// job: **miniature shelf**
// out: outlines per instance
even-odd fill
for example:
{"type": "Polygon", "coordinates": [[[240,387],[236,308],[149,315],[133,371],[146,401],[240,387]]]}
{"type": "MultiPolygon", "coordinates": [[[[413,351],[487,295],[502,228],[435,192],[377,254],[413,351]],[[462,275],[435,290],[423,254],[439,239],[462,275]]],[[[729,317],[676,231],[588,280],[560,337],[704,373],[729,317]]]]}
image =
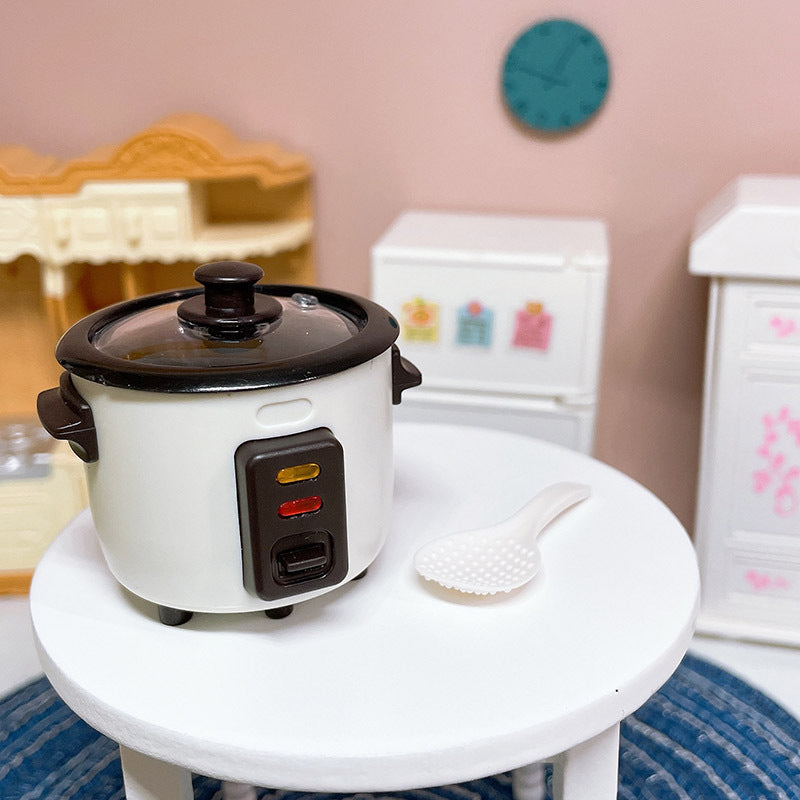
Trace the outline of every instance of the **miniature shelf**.
{"type": "Polygon", "coordinates": [[[203,260],[220,257],[224,253],[229,253],[231,258],[240,259],[248,255],[246,247],[255,247],[258,254],[269,256],[285,250],[293,250],[310,241],[312,228],[310,219],[268,223],[232,223],[209,226],[197,234],[194,244],[196,253],[200,253],[203,260]]]}
{"type": "Polygon", "coordinates": [[[240,141],[216,121],[194,114],[172,115],[116,146],[101,147],[85,156],[62,162],[19,146],[0,147],[0,263],[8,263],[26,254],[40,262],[42,291],[61,331],[71,322],[67,298],[76,286],[75,270],[66,269],[70,264],[122,264],[122,297],[127,298],[143,291],[134,266],[145,263],[201,262],[214,259],[270,258],[282,253],[291,253],[291,281],[310,284],[314,279],[311,257],[311,166],[304,156],[286,151],[272,143],[240,141]]]}

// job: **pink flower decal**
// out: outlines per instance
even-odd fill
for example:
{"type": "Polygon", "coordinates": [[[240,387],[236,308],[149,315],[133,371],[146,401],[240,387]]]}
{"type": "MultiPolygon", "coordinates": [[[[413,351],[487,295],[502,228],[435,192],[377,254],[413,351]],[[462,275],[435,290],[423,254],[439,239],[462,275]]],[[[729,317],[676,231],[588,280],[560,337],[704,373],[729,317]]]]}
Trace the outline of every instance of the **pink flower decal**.
{"type": "Polygon", "coordinates": [[[769,484],[771,479],[771,474],[766,470],[758,470],[753,473],[753,479],[754,491],[757,493],[763,493],[769,484]]]}
{"type": "Polygon", "coordinates": [[[760,494],[765,493],[770,486],[774,485],[773,502],[773,512],[779,517],[785,518],[794,515],[800,507],[800,466],[797,462],[800,445],[800,418],[794,418],[789,407],[783,404],[776,415],[766,413],[761,417],[764,430],[763,438],[755,452],[757,457],[767,463],[752,472],[753,492],[760,494]]]}
{"type": "Polygon", "coordinates": [[[792,420],[787,424],[787,428],[790,434],[793,436],[798,447],[800,447],[800,419],[795,419],[797,420],[792,420]]]}
{"type": "Polygon", "coordinates": [[[792,319],[786,319],[776,315],[771,318],[769,324],[775,330],[776,334],[779,338],[785,338],[796,332],[797,328],[797,323],[792,319]]]}
{"type": "Polygon", "coordinates": [[[763,573],[760,573],[752,569],[746,573],[745,577],[752,588],[756,591],[762,591],[768,588],[770,583],[769,576],[763,573]]]}
{"type": "Polygon", "coordinates": [[[773,576],[755,569],[750,569],[745,574],[745,579],[752,589],[756,592],[761,592],[771,590],[785,590],[790,588],[790,583],[783,575],[773,576]]]}

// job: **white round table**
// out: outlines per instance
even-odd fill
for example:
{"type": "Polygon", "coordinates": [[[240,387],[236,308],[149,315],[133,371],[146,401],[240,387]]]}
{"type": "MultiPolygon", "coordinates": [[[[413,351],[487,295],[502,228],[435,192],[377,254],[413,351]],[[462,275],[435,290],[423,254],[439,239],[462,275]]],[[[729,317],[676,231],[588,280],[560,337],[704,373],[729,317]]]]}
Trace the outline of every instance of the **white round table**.
{"type": "Polygon", "coordinates": [[[541,761],[553,761],[556,795],[569,800],[611,800],[616,797],[619,721],[639,707],[667,680],[682,658],[692,634],[699,592],[695,555],[688,536],[671,512],[639,484],[597,460],[526,437],[476,428],[398,424],[395,439],[395,501],[391,536],[364,579],[297,606],[290,617],[274,621],[261,614],[198,614],[180,629],[160,625],[155,607],[120,588],[105,566],[88,511],[68,526],[40,561],[30,592],[32,618],[43,668],[59,694],[79,716],[121,745],[128,800],[191,798],[190,771],[231,781],[296,790],[350,792],[410,789],[474,779],[541,761]],[[421,543],[456,530],[487,525],[507,517],[545,485],[563,479],[591,485],[592,496],[554,521],[540,538],[544,567],[532,582],[510,594],[484,598],[461,595],[422,580],[413,570],[412,557],[421,543]]]}

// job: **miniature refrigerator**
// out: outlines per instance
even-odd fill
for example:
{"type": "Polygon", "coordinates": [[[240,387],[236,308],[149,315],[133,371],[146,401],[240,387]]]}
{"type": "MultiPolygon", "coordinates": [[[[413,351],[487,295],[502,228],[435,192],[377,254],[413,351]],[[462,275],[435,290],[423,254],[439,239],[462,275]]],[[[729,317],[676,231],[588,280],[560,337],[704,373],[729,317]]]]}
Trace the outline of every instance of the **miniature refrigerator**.
{"type": "Polygon", "coordinates": [[[372,249],[372,297],[396,316],[400,325],[401,350],[422,371],[423,385],[408,394],[396,411],[399,419],[479,425],[524,433],[587,453],[592,451],[603,324],[608,254],[606,225],[600,220],[409,211],[396,220],[372,249]]]}
{"type": "Polygon", "coordinates": [[[691,247],[689,267],[692,274],[710,277],[700,474],[695,537],[702,577],[702,600],[698,629],[709,633],[795,645],[800,645],[800,177],[742,176],[726,188],[698,217],[691,247]]]}

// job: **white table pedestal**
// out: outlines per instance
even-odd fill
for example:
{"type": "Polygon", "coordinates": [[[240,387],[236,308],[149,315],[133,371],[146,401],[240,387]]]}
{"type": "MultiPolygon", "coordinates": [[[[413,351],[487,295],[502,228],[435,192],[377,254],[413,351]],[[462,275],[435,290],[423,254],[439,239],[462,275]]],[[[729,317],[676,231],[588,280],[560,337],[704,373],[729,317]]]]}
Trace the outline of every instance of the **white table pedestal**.
{"type": "Polygon", "coordinates": [[[160,625],[155,607],[122,589],[106,569],[88,511],[71,523],[43,556],[30,590],[33,625],[44,670],[61,697],[88,723],[120,743],[127,800],[189,800],[192,771],[224,780],[227,800],[252,797],[248,784],[306,791],[383,792],[442,785],[514,770],[513,787],[517,800],[537,800],[541,785],[539,761],[552,761],[557,800],[616,800],[619,722],[645,702],[671,675],[691,642],[699,585],[694,549],[678,521],[655,497],[624,475],[586,456],[521,436],[495,431],[426,425],[398,425],[395,446],[395,504],[391,536],[365,578],[300,605],[283,621],[260,614],[199,614],[179,629],[160,625]],[[413,553],[426,541],[452,531],[487,525],[507,517],[545,485],[564,479],[590,484],[593,496],[556,519],[540,538],[544,567],[530,584],[507,595],[483,598],[456,594],[422,580],[412,569],[413,553]]]}

